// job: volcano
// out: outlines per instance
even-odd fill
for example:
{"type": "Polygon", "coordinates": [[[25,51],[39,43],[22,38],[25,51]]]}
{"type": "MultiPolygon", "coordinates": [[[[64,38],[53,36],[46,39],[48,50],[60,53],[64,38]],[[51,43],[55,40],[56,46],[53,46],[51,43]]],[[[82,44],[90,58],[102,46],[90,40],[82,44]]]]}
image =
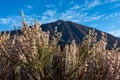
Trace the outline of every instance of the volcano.
{"type": "MultiPolygon", "coordinates": [[[[41,25],[43,31],[45,31],[49,30],[51,32],[50,35],[54,35],[53,34],[56,26],[58,30],[58,32],[62,32],[62,36],[60,41],[59,42],[60,45],[63,45],[68,44],[72,42],[72,40],[75,40],[77,44],[81,44],[83,40],[83,39],[89,32],[89,30],[94,29],[97,34],[97,40],[98,42],[101,38],[101,33],[103,32],[94,28],[89,27],[84,25],[78,24],[74,22],[68,21],[58,20],[58,21],[45,24],[41,25]]],[[[105,32],[104,32],[107,37],[107,41],[108,43],[107,47],[109,48],[113,48],[114,44],[116,41],[118,42],[117,47],[120,47],[120,38],[114,36],[105,32]]]]}
{"type": "MultiPolygon", "coordinates": [[[[43,31],[48,31],[49,29],[51,37],[54,33],[55,29],[56,26],[58,31],[58,32],[62,32],[62,36],[58,44],[61,45],[69,44],[73,41],[71,40],[76,40],[74,41],[78,44],[81,44],[83,40],[83,39],[89,32],[89,30],[94,29],[97,34],[97,41],[98,41],[100,40],[102,31],[96,29],[83,25],[70,21],[58,20],[59,21],[43,24],[42,23],[41,27],[43,31]]],[[[105,32],[104,32],[107,37],[107,41],[108,43],[107,48],[112,48],[114,47],[114,43],[117,41],[118,42],[117,47],[120,47],[120,38],[114,36],[105,32]]],[[[12,35],[16,33],[15,31],[11,31],[11,33],[12,35]]],[[[19,29],[18,32],[19,33],[21,33],[19,29]]]]}

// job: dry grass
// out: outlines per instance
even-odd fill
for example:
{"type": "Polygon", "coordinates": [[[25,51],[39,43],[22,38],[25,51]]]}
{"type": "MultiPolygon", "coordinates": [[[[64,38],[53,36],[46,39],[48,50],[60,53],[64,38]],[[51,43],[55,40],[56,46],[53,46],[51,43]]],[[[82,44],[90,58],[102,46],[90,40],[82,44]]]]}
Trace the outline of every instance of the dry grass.
{"type": "Polygon", "coordinates": [[[98,42],[96,42],[96,37],[97,35],[94,30],[90,30],[89,34],[85,37],[82,44],[78,46],[75,42],[74,40],[71,45],[66,45],[62,51],[61,51],[59,45],[58,47],[57,42],[60,38],[62,34],[56,31],[55,30],[55,35],[54,35],[52,40],[49,40],[49,35],[50,37],[49,31],[44,33],[41,29],[40,24],[36,19],[36,23],[32,25],[31,29],[26,22],[24,20],[24,16],[22,12],[21,11],[23,28],[21,29],[22,35],[15,34],[14,36],[10,36],[10,32],[9,34],[5,33],[0,35],[0,80],[120,80],[120,53],[118,49],[114,48],[110,50],[107,50],[106,47],[107,43],[107,39],[104,33],[102,33],[101,40],[98,42]]]}

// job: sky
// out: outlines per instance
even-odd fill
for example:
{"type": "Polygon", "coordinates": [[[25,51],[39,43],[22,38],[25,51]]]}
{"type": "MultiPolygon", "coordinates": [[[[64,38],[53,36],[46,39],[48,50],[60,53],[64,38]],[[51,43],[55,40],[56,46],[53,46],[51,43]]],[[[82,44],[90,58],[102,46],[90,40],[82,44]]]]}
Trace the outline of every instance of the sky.
{"type": "Polygon", "coordinates": [[[14,30],[14,27],[15,25],[18,30],[21,26],[21,20],[20,11],[22,10],[24,13],[25,19],[29,24],[30,25],[34,23],[35,19],[37,19],[39,20],[41,24],[49,23],[50,22],[54,22],[60,19],[67,21],[71,21],[84,25],[95,28],[102,31],[109,33],[115,36],[120,37],[120,0],[1,0],[0,3],[0,31],[7,31],[14,30]]]}

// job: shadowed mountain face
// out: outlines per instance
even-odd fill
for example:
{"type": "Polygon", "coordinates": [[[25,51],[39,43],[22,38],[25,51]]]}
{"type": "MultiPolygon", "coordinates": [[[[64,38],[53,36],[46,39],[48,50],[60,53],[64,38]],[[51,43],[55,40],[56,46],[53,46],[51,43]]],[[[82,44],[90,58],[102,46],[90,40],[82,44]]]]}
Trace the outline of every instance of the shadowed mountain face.
{"type": "MultiPolygon", "coordinates": [[[[88,34],[90,29],[94,29],[83,25],[82,25],[69,21],[58,20],[57,22],[54,22],[41,25],[43,31],[48,31],[48,30],[50,31],[50,35],[53,35],[55,30],[55,27],[57,27],[59,33],[60,32],[62,31],[62,35],[61,39],[58,44],[61,45],[63,45],[71,43],[72,40],[75,40],[77,44],[81,44],[82,41],[84,37],[88,34]]],[[[105,33],[107,37],[108,41],[107,39],[108,43],[107,47],[109,48],[112,48],[115,42],[118,41],[117,47],[120,47],[120,38],[113,36],[107,33],[105,33]]],[[[97,33],[97,41],[99,41],[101,37],[101,32],[103,31],[100,31],[96,29],[95,28],[95,32],[97,33]]],[[[15,31],[11,31],[11,34],[15,34],[15,31]]],[[[18,32],[19,33],[20,33],[19,29],[18,32]]]]}
{"type": "Polygon", "coordinates": [[[83,37],[89,33],[89,30],[92,29],[85,26],[81,25],[68,21],[59,20],[56,22],[54,22],[46,24],[41,25],[43,31],[51,30],[50,31],[51,34],[49,35],[53,35],[55,28],[56,26],[58,31],[58,32],[62,32],[62,36],[60,41],[59,42],[60,45],[63,45],[67,43],[67,44],[71,43],[72,40],[75,40],[77,44],[78,43],[81,43],[83,39],[83,37]]]}
{"type": "MultiPolygon", "coordinates": [[[[56,25],[58,29],[58,32],[62,31],[62,36],[60,41],[59,42],[60,45],[63,45],[67,43],[67,44],[71,43],[72,40],[74,40],[77,42],[75,43],[81,44],[82,41],[84,37],[88,34],[90,29],[94,29],[83,25],[82,25],[69,21],[58,20],[57,22],[54,22],[41,25],[43,31],[45,31],[50,30],[51,34],[52,35],[53,35],[56,25]]],[[[108,41],[107,39],[108,43],[107,47],[109,48],[112,48],[115,42],[118,41],[117,47],[120,47],[120,38],[113,36],[107,33],[105,33],[107,37],[108,41]]],[[[95,28],[95,32],[97,33],[97,41],[99,41],[101,37],[101,32],[103,31],[100,31],[96,29],[95,28]]]]}

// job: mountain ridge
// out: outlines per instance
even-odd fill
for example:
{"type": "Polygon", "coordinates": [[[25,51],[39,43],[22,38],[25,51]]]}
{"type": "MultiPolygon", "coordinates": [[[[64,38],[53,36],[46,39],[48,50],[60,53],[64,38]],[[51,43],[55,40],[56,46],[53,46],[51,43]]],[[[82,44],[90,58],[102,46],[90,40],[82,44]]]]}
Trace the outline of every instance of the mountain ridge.
{"type": "MultiPolygon", "coordinates": [[[[63,33],[62,40],[66,41],[62,43],[65,44],[69,42],[71,43],[73,39],[74,41],[75,39],[76,43],[79,43],[80,45],[83,39],[83,37],[85,37],[89,32],[89,30],[94,29],[97,34],[97,41],[99,41],[101,36],[101,32],[102,32],[104,31],[101,31],[97,29],[93,28],[83,25],[70,21],[58,20],[58,21],[45,24],[41,25],[43,31],[51,30],[50,31],[52,34],[56,25],[58,28],[58,32],[60,32],[64,27],[63,33]]],[[[112,47],[113,48],[115,42],[118,41],[117,47],[120,47],[120,38],[114,36],[108,33],[104,32],[105,33],[107,37],[108,41],[108,43],[107,47],[110,48],[112,47]]]]}
{"type": "MultiPolygon", "coordinates": [[[[83,39],[89,32],[89,30],[94,29],[97,34],[97,41],[99,41],[101,36],[101,32],[103,32],[99,30],[94,28],[83,25],[70,21],[59,20],[55,22],[45,23],[47,24],[42,24],[41,27],[43,31],[48,31],[49,29],[51,37],[54,33],[55,28],[57,25],[58,32],[61,32],[62,30],[62,36],[58,44],[61,45],[69,44],[73,41],[71,40],[75,40],[77,44],[81,44],[83,40],[83,39]]],[[[107,37],[108,41],[107,39],[108,44],[107,47],[109,48],[113,48],[114,46],[114,44],[117,40],[118,42],[117,47],[120,47],[120,38],[114,36],[108,33],[104,32],[107,37]]],[[[11,30],[11,35],[15,34],[15,30],[13,30],[12,32],[11,30]]],[[[20,30],[17,30],[18,33],[21,34],[20,30]]]]}

